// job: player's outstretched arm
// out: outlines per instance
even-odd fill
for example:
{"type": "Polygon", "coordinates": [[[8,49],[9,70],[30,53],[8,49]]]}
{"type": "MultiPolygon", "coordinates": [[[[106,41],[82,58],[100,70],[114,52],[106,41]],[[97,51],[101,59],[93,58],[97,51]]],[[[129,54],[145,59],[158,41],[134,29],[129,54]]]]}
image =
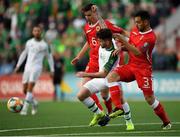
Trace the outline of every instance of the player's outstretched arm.
{"type": "Polygon", "coordinates": [[[17,73],[19,69],[20,68],[16,66],[13,72],[13,73],[17,73]]]}
{"type": "Polygon", "coordinates": [[[52,74],[53,76],[54,70],[54,62],[51,50],[51,48],[48,44],[47,46],[48,46],[47,52],[47,56],[46,54],[49,65],[51,73],[50,76],[52,74]]]}
{"type": "Polygon", "coordinates": [[[27,48],[25,48],[21,54],[18,60],[18,62],[14,70],[14,73],[18,73],[17,72],[22,64],[26,58],[28,51],[27,53],[27,48]]]}
{"type": "Polygon", "coordinates": [[[121,34],[126,37],[129,38],[130,36],[130,32],[126,30],[122,29],[122,30],[121,34]]]}
{"type": "Polygon", "coordinates": [[[125,38],[118,34],[113,35],[121,42],[122,42],[122,44],[127,50],[132,52],[133,54],[137,56],[142,54],[140,50],[134,46],[128,43],[125,38]]]}
{"type": "Polygon", "coordinates": [[[81,59],[89,48],[89,46],[88,42],[86,42],[81,50],[78,54],[73,60],[72,58],[71,64],[74,65],[81,59]]]}
{"type": "Polygon", "coordinates": [[[49,54],[48,58],[48,62],[50,67],[50,70],[53,74],[54,72],[54,63],[53,59],[52,54],[49,54]]]}
{"type": "Polygon", "coordinates": [[[77,72],[76,75],[78,77],[82,77],[80,78],[85,77],[98,78],[105,78],[107,76],[108,72],[107,72],[103,70],[103,71],[98,72],[94,73],[81,72],[77,72]]]}

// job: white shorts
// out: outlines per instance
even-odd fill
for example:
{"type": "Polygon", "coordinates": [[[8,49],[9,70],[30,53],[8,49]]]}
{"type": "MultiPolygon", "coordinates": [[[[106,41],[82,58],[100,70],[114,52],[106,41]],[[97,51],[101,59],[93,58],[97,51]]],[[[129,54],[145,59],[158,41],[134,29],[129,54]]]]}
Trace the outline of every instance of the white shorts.
{"type": "MultiPolygon", "coordinates": [[[[91,80],[84,84],[83,87],[87,88],[92,94],[97,93],[103,90],[108,88],[106,81],[106,79],[104,78],[95,78],[91,80]]],[[[119,83],[119,86],[121,86],[121,83],[119,83]]]]}
{"type": "Polygon", "coordinates": [[[41,74],[41,70],[31,70],[29,71],[24,71],[22,79],[22,83],[36,82],[41,74]]]}

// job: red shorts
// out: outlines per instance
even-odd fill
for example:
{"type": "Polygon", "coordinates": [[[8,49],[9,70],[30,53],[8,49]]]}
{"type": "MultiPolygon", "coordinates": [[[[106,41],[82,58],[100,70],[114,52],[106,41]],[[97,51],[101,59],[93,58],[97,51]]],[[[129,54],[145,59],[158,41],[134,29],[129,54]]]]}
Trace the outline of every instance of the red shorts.
{"type": "Polygon", "coordinates": [[[88,72],[90,73],[97,72],[99,71],[99,66],[98,68],[99,65],[97,61],[97,63],[95,62],[91,62],[93,61],[89,62],[88,63],[86,67],[85,72],[89,73],[88,72]]]}
{"type": "Polygon", "coordinates": [[[119,74],[120,78],[120,81],[126,82],[130,82],[136,80],[139,88],[143,91],[143,94],[148,96],[149,95],[153,95],[154,93],[152,87],[152,70],[147,68],[143,69],[145,68],[140,68],[134,67],[128,64],[123,66],[118,67],[113,70],[114,71],[119,74]]]}

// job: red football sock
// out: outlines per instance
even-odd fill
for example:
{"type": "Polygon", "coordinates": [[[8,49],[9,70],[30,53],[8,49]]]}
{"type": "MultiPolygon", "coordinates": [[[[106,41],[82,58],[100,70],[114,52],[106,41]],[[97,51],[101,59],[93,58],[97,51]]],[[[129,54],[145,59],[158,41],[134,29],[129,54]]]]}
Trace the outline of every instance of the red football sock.
{"type": "Polygon", "coordinates": [[[109,115],[112,111],[112,101],[110,97],[107,101],[105,100],[104,99],[104,103],[108,111],[108,113],[109,115]]]}
{"type": "Polygon", "coordinates": [[[116,108],[122,109],[121,99],[122,95],[122,92],[119,86],[113,86],[109,88],[110,93],[112,101],[116,108]]]}
{"type": "Polygon", "coordinates": [[[92,94],[91,97],[93,99],[100,110],[103,110],[103,107],[102,107],[98,98],[96,94],[92,94]]]}
{"type": "Polygon", "coordinates": [[[164,110],[163,106],[159,103],[158,105],[154,110],[154,111],[158,117],[162,120],[164,124],[170,123],[170,121],[165,111],[164,110]]]}

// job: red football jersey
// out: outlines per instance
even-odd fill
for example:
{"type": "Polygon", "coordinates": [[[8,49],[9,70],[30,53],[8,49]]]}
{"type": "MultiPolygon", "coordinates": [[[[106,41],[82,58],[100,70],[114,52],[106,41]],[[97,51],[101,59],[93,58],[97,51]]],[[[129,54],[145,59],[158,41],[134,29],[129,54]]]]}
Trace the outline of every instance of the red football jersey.
{"type": "Polygon", "coordinates": [[[135,56],[132,52],[129,52],[129,54],[130,58],[129,63],[136,66],[137,67],[152,67],[152,51],[155,45],[156,40],[156,36],[152,29],[146,32],[141,32],[135,27],[134,27],[131,32],[130,35],[129,43],[133,45],[139,49],[142,53],[143,54],[139,56],[135,56]]]}
{"type": "MultiPolygon", "coordinates": [[[[96,36],[96,33],[101,29],[100,25],[101,26],[99,23],[99,21],[93,25],[91,25],[88,23],[86,23],[84,27],[84,31],[86,36],[87,42],[88,42],[90,46],[89,60],[91,63],[91,61],[99,63],[98,62],[98,54],[99,46],[100,46],[96,36]]],[[[106,20],[105,21],[105,22],[107,26],[107,28],[109,28],[112,32],[113,33],[120,33],[122,32],[122,28],[119,27],[106,20]]]]}

